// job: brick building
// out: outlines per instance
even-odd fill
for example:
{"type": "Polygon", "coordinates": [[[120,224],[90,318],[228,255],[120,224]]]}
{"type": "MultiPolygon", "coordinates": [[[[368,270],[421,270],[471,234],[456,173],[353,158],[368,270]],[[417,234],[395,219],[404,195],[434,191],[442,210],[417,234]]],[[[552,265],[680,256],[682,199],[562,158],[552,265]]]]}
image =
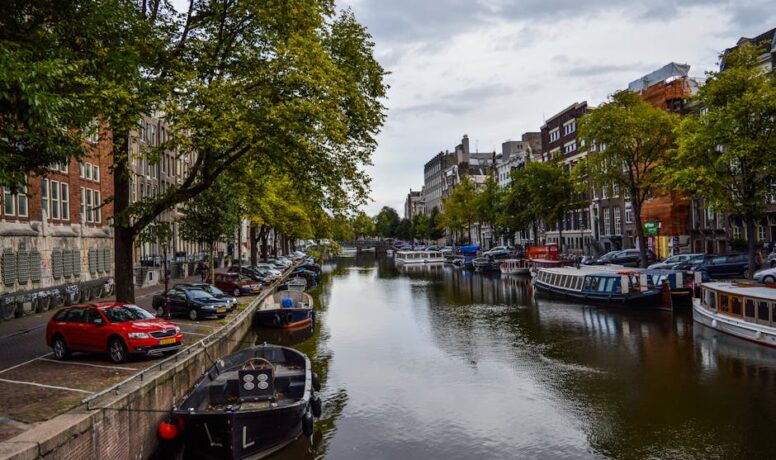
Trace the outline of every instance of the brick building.
{"type": "Polygon", "coordinates": [[[85,141],[87,154],[79,161],[51,165],[45,176],[28,176],[27,184],[15,195],[9,187],[2,190],[2,207],[0,215],[0,249],[2,253],[2,282],[0,286],[0,317],[7,318],[35,311],[42,311],[63,303],[88,300],[111,289],[111,281],[113,274],[113,233],[110,225],[113,213],[111,199],[113,191],[113,177],[111,173],[110,134],[104,131],[100,137],[95,130],[85,141]]]}

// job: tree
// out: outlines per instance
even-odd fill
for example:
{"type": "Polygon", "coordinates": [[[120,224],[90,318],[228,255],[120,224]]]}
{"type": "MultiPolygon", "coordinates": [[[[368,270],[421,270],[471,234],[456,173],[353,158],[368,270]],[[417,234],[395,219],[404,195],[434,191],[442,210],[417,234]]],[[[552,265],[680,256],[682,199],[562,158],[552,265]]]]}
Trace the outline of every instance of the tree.
{"type": "Polygon", "coordinates": [[[434,241],[436,241],[444,237],[444,233],[443,229],[439,227],[440,219],[440,212],[438,207],[434,206],[431,210],[429,218],[429,238],[434,241]]]}
{"type": "Polygon", "coordinates": [[[499,215],[501,214],[502,198],[503,193],[493,176],[488,176],[481,189],[477,195],[475,201],[476,216],[479,223],[488,225],[494,237],[500,233],[499,224],[499,215]]]}
{"type": "Polygon", "coordinates": [[[50,164],[80,158],[85,152],[84,135],[96,130],[106,110],[119,104],[129,106],[132,98],[119,88],[132,86],[131,82],[136,81],[140,67],[154,56],[145,46],[158,32],[149,24],[165,22],[166,18],[158,0],[146,2],[155,5],[156,19],[146,22],[135,2],[87,0],[75,2],[47,2],[20,0],[7,0],[0,13],[0,120],[0,185],[15,187],[26,182],[27,173],[43,175],[50,164]]]}
{"type": "Polygon", "coordinates": [[[720,212],[728,212],[741,219],[745,225],[748,244],[750,276],[754,273],[756,244],[755,224],[764,216],[768,202],[774,191],[773,186],[776,178],[776,78],[757,67],[762,44],[744,44],[722,57],[726,69],[720,72],[710,72],[705,85],[700,88],[695,100],[704,109],[699,116],[684,117],[678,129],[678,153],[671,163],[666,164],[667,177],[665,182],[667,187],[674,188],[704,199],[706,204],[720,212]]]}
{"type": "Polygon", "coordinates": [[[403,240],[412,240],[413,236],[412,221],[406,218],[402,218],[398,223],[395,231],[395,236],[403,240]]]}
{"type": "MultiPolygon", "coordinates": [[[[589,148],[587,157],[577,165],[576,176],[587,178],[594,188],[607,188],[616,187],[630,197],[640,253],[641,267],[647,267],[646,238],[641,216],[643,202],[656,191],[661,181],[661,165],[665,164],[675,149],[675,138],[674,131],[679,121],[678,116],[654,107],[636,94],[628,91],[620,91],[611,96],[610,100],[584,116],[580,121],[580,136],[589,148]]],[[[578,180],[588,190],[588,185],[578,180]]]]}
{"type": "Polygon", "coordinates": [[[223,238],[233,235],[239,224],[240,216],[239,203],[233,199],[231,187],[223,180],[218,180],[210,188],[190,201],[183,208],[183,216],[180,220],[180,232],[182,237],[188,240],[206,243],[209,248],[212,282],[214,282],[214,245],[223,238]]]}
{"type": "MultiPolygon", "coordinates": [[[[385,117],[381,99],[386,95],[382,68],[374,59],[371,37],[348,10],[335,18],[331,2],[285,2],[207,0],[192,2],[164,48],[167,57],[141,73],[145,76],[162,76],[173,83],[160,107],[172,127],[170,140],[158,149],[139,153],[156,162],[159,149],[177,150],[180,155],[192,155],[195,160],[185,178],[159,195],[129,205],[129,160],[127,124],[114,125],[114,170],[115,254],[117,267],[130,265],[135,236],[163,211],[205,192],[225,171],[276,171],[292,177],[300,195],[330,210],[356,207],[367,199],[369,181],[362,166],[368,165],[376,143],[375,137],[385,117]]],[[[132,301],[134,296],[130,270],[116,273],[117,300],[132,301]]]]}
{"type": "Polygon", "coordinates": [[[422,214],[418,214],[413,217],[411,222],[412,232],[412,238],[419,240],[426,240],[429,238],[430,228],[430,220],[428,215],[422,214]]]}
{"type": "Polygon", "coordinates": [[[534,244],[538,244],[538,225],[542,217],[538,209],[532,203],[529,190],[530,180],[530,173],[525,168],[511,171],[511,181],[502,198],[502,211],[499,216],[500,224],[506,231],[513,234],[518,231],[527,231],[533,228],[534,244]]]}
{"type": "Polygon", "coordinates": [[[388,206],[384,206],[374,219],[377,233],[381,238],[395,237],[399,236],[397,232],[400,222],[399,216],[396,210],[388,206]]]}
{"type": "Polygon", "coordinates": [[[477,195],[473,181],[466,175],[453,189],[449,196],[443,199],[443,211],[440,223],[443,227],[449,229],[451,233],[462,232],[465,227],[468,233],[468,241],[472,242],[471,228],[477,217],[476,200],[477,195]]]}
{"type": "Polygon", "coordinates": [[[350,223],[353,232],[356,238],[365,238],[369,236],[374,236],[376,233],[375,222],[365,212],[359,211],[350,223]]]}

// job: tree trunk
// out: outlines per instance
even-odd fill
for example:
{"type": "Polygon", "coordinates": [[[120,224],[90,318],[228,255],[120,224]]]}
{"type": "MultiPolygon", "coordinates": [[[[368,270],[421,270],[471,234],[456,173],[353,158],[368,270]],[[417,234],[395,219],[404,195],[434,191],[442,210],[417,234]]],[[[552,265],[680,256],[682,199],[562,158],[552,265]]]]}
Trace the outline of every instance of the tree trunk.
{"type": "Polygon", "coordinates": [[[255,266],[258,262],[258,249],[257,244],[259,240],[257,234],[257,230],[255,225],[251,225],[249,230],[250,250],[250,257],[251,265],[255,266]]]}
{"type": "Polygon", "coordinates": [[[273,257],[277,257],[277,250],[278,236],[277,232],[273,230],[273,257]]]}
{"type": "Polygon", "coordinates": [[[533,229],[533,235],[534,245],[537,246],[538,246],[538,226],[536,221],[533,221],[532,225],[533,229]]]}
{"type": "Polygon", "coordinates": [[[209,250],[210,254],[210,272],[211,284],[214,284],[215,273],[215,269],[214,250],[215,242],[210,242],[209,250]]]}
{"type": "Polygon", "coordinates": [[[114,185],[113,196],[114,216],[120,216],[114,219],[114,275],[116,300],[122,302],[135,303],[134,293],[133,250],[134,234],[129,217],[125,214],[130,204],[130,177],[128,157],[128,133],[120,133],[116,132],[114,139],[119,139],[118,146],[114,141],[114,152],[113,179],[114,185]]]}
{"type": "Polygon", "coordinates": [[[558,229],[559,234],[558,239],[558,253],[559,255],[563,253],[563,224],[559,222],[558,229]]]}
{"type": "Polygon", "coordinates": [[[756,251],[756,242],[755,227],[756,221],[755,217],[751,215],[746,215],[744,219],[747,231],[748,253],[748,270],[745,276],[749,279],[752,279],[754,274],[757,269],[755,257],[756,251]]]}
{"type": "Polygon", "coordinates": [[[648,264],[647,253],[646,234],[645,236],[641,215],[641,205],[636,198],[637,193],[632,193],[632,204],[635,222],[634,220],[638,242],[640,258],[640,265],[642,268],[646,268],[648,264]]]}
{"type": "Polygon", "coordinates": [[[262,225],[260,230],[261,246],[261,256],[262,260],[266,260],[268,257],[268,242],[267,242],[269,230],[266,225],[262,225]]]}

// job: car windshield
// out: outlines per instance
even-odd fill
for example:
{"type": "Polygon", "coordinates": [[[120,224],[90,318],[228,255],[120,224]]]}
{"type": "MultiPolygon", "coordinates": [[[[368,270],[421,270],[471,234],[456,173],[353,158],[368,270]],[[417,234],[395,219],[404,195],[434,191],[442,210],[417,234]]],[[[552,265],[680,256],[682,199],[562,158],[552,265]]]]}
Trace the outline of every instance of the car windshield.
{"type": "Polygon", "coordinates": [[[210,285],[204,285],[206,286],[202,286],[202,290],[203,290],[210,294],[215,295],[221,295],[225,294],[218,288],[214,286],[210,285]]]}
{"type": "Polygon", "coordinates": [[[154,316],[145,310],[135,305],[126,305],[122,306],[118,306],[102,309],[102,311],[110,322],[117,323],[140,320],[147,320],[154,319],[154,316]]]}
{"type": "Polygon", "coordinates": [[[189,297],[194,299],[201,298],[208,298],[212,297],[209,293],[203,290],[197,289],[190,289],[192,290],[187,290],[187,293],[189,297]]]}

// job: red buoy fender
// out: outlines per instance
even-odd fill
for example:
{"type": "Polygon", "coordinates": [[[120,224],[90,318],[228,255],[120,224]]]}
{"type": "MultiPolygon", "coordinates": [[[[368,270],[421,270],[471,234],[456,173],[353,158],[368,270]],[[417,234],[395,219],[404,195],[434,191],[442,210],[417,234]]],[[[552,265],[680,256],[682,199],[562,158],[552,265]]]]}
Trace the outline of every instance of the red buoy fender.
{"type": "Polygon", "coordinates": [[[160,423],[158,429],[158,434],[161,439],[166,441],[170,441],[176,438],[178,433],[178,425],[171,420],[165,420],[160,423]]]}

